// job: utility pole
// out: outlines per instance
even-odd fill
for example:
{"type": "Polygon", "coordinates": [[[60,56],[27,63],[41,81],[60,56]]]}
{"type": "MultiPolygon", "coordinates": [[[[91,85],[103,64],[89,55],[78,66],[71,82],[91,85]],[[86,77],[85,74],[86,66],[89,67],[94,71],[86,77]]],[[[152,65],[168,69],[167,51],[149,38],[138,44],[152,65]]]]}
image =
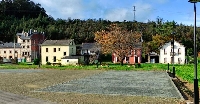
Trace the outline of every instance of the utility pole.
{"type": "Polygon", "coordinates": [[[134,7],[134,11],[133,9],[134,13],[134,23],[136,21],[135,16],[136,9],[135,8],[137,6],[132,6],[134,7]]]}
{"type": "Polygon", "coordinates": [[[15,37],[14,39],[14,60],[15,58],[15,37]]]}

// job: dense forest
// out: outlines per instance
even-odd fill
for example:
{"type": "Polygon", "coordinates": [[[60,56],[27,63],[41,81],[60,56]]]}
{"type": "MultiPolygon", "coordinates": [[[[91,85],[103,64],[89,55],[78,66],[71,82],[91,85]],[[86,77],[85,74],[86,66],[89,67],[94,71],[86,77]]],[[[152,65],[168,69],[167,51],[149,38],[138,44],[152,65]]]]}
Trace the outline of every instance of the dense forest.
{"type": "MultiPolygon", "coordinates": [[[[24,31],[28,32],[31,29],[37,30],[39,32],[44,32],[47,38],[52,40],[59,39],[75,39],[76,44],[80,44],[83,42],[94,42],[94,33],[98,31],[106,29],[110,25],[114,23],[128,30],[137,31],[142,33],[143,43],[143,53],[145,54],[151,51],[155,51],[158,52],[158,48],[166,42],[171,40],[174,36],[176,41],[181,42],[185,46],[187,50],[187,54],[192,55],[193,53],[193,27],[182,24],[179,24],[174,21],[164,21],[164,19],[158,17],[155,21],[149,21],[145,23],[134,21],[128,21],[124,20],[123,22],[105,20],[100,18],[98,19],[89,19],[85,20],[66,18],[68,19],[58,19],[60,18],[55,19],[49,15],[47,15],[45,9],[41,7],[41,5],[30,0],[2,0],[0,3],[0,41],[7,42],[12,42],[16,34],[16,33],[24,31]]],[[[199,52],[200,50],[200,39],[199,32],[200,34],[200,29],[198,26],[197,31],[197,46],[199,52]]]]}

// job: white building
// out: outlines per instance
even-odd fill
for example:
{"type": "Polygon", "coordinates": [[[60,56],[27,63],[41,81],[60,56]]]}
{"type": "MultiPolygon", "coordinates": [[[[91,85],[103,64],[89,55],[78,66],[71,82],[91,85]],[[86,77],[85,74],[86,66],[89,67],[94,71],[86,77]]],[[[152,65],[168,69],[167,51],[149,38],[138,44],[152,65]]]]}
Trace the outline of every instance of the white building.
{"type": "Polygon", "coordinates": [[[21,47],[19,43],[15,43],[15,44],[11,42],[9,43],[1,43],[0,46],[0,57],[3,57],[3,61],[6,62],[11,62],[11,59],[18,58],[16,59],[21,59],[21,53],[20,55],[21,51],[21,47]]]}
{"type": "MultiPolygon", "coordinates": [[[[160,48],[160,53],[159,62],[162,63],[173,63],[173,44],[171,44],[171,40],[170,42],[166,43],[162,46],[160,48]]],[[[181,44],[176,41],[174,43],[174,64],[184,64],[185,62],[185,47],[181,44]]]]}

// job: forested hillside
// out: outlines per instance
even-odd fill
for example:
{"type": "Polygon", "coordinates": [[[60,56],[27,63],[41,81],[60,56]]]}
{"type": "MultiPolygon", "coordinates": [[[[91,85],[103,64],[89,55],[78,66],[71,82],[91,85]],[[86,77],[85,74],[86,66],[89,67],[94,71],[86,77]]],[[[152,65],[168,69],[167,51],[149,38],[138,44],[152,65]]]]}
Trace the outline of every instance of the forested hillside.
{"type": "MultiPolygon", "coordinates": [[[[174,35],[175,39],[185,45],[187,50],[189,50],[188,54],[192,54],[193,42],[193,26],[188,26],[181,24],[177,24],[176,21],[166,21],[161,18],[154,19],[157,21],[148,21],[147,23],[143,23],[135,21],[128,21],[124,20],[123,22],[104,20],[100,18],[98,19],[86,19],[88,20],[73,19],[66,17],[66,19],[55,19],[49,15],[47,15],[45,9],[41,5],[30,0],[2,0],[0,3],[0,41],[9,42],[13,41],[14,37],[17,32],[22,32],[23,30],[27,32],[31,29],[37,30],[40,32],[45,32],[46,37],[53,40],[56,39],[67,39],[71,38],[75,39],[76,44],[80,44],[83,42],[94,42],[94,32],[104,29],[111,24],[115,23],[124,28],[135,31],[140,31],[143,36],[143,54],[147,53],[151,51],[158,51],[159,46],[163,44],[167,41],[170,41],[174,35]]],[[[197,41],[198,51],[200,51],[200,38],[199,34],[200,32],[200,28],[197,28],[197,41]]]]}

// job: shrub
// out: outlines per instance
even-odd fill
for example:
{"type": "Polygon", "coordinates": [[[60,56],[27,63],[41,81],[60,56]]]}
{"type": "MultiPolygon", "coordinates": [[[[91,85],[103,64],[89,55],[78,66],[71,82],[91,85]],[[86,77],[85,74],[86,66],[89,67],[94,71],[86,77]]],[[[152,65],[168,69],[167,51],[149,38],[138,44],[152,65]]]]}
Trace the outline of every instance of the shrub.
{"type": "Polygon", "coordinates": [[[37,58],[37,59],[34,60],[34,65],[39,65],[40,61],[41,60],[37,58]]]}
{"type": "Polygon", "coordinates": [[[51,63],[50,62],[46,62],[46,65],[51,65],[51,63]]]}

